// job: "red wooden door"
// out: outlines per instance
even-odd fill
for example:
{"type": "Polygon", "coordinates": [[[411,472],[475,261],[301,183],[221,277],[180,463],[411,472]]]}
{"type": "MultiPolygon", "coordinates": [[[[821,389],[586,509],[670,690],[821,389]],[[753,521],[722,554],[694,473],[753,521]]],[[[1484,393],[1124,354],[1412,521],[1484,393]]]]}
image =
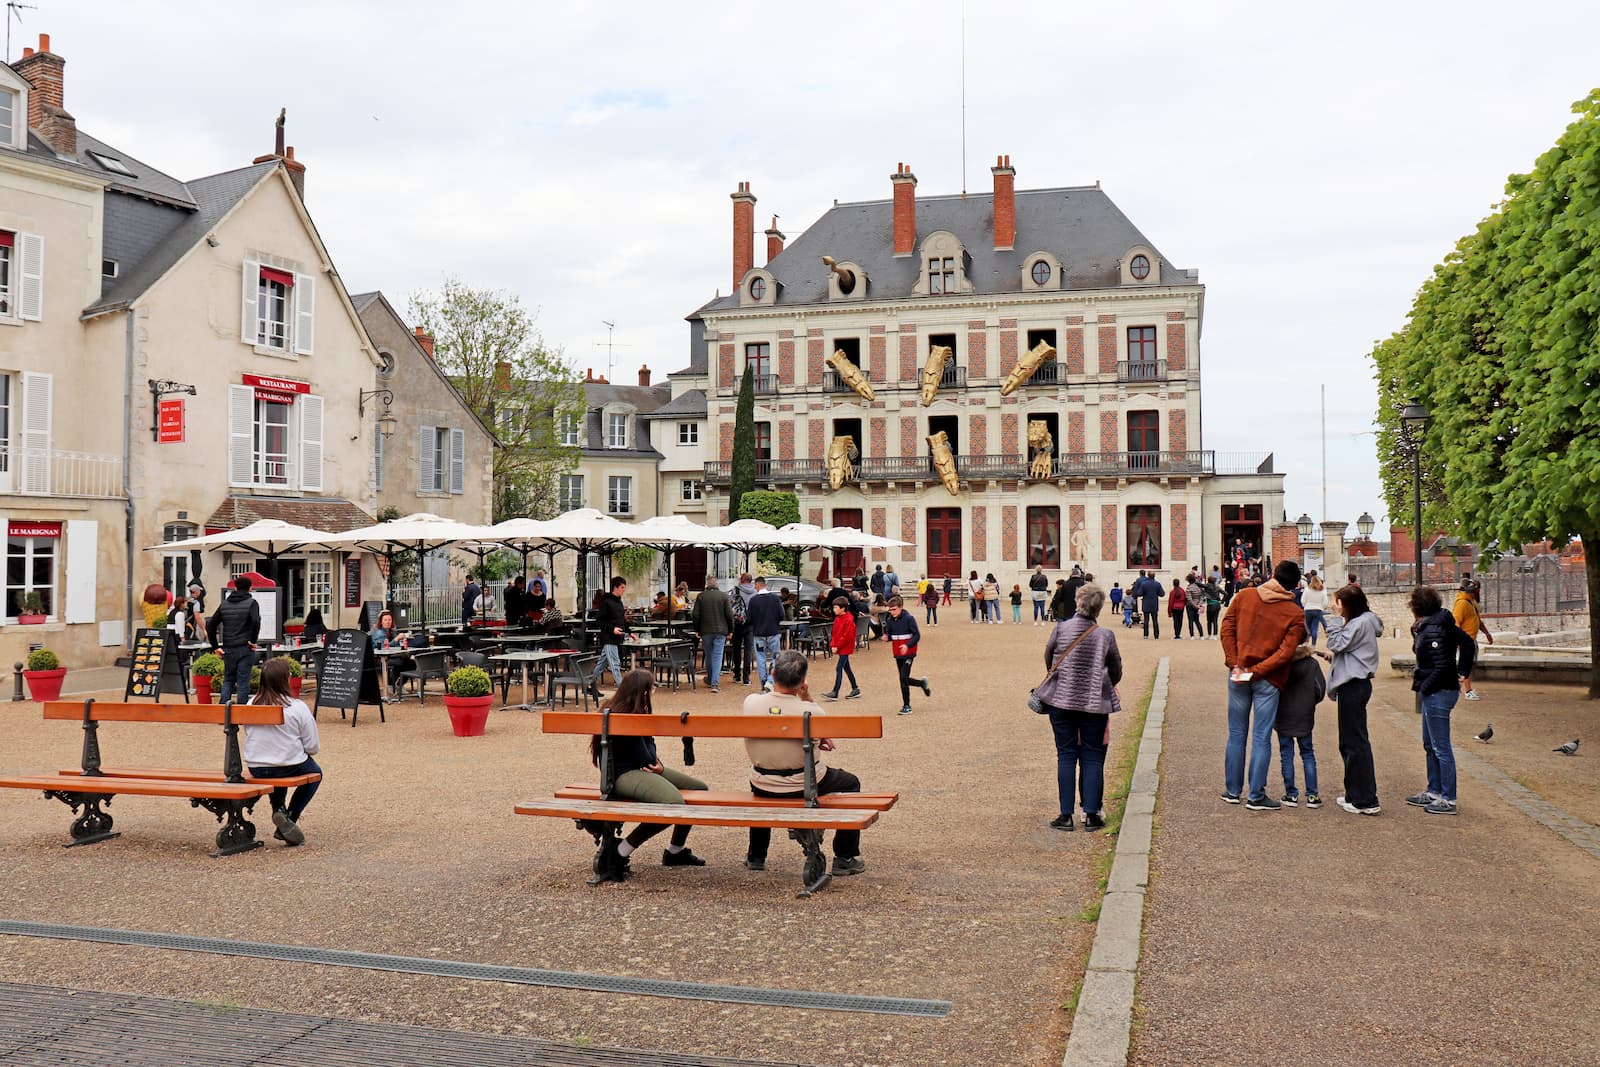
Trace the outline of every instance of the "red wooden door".
{"type": "Polygon", "coordinates": [[[960,508],[928,508],[926,521],[927,533],[926,543],[929,578],[941,578],[948,576],[960,578],[962,574],[962,514],[960,508]]]}
{"type": "MultiPolygon", "coordinates": [[[[843,579],[847,586],[858,567],[863,566],[865,557],[861,549],[846,549],[838,553],[838,567],[837,576],[843,579]]],[[[832,523],[834,527],[848,527],[860,530],[864,529],[863,520],[863,513],[861,509],[836,509],[832,513],[832,523]]]]}

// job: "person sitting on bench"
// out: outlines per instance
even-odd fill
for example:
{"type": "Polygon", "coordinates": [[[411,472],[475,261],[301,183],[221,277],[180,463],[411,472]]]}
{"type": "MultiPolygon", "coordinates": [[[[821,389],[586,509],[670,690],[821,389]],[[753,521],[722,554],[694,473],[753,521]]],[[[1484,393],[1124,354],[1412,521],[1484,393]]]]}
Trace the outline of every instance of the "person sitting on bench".
{"type": "MultiPolygon", "coordinates": [[[[753,764],[750,776],[751,793],[760,796],[786,799],[805,794],[803,741],[767,739],[745,739],[747,753],[753,764]]],[[[804,654],[795,649],[779,652],[772,671],[774,692],[748,695],[743,706],[744,715],[801,714],[807,711],[818,717],[825,713],[813,699],[807,680],[809,662],[804,654]]],[[[859,874],[866,867],[860,856],[860,830],[837,830],[834,835],[831,873],[836,876],[859,874]]],[[[862,787],[857,776],[816,759],[817,794],[859,792],[862,787]]],[[[745,866],[751,870],[764,870],[772,829],[752,826],[745,866]]],[[[835,749],[832,739],[821,739],[816,746],[827,753],[835,749]]]]}
{"type": "MultiPolygon", "coordinates": [[[[664,766],[658,755],[653,737],[618,737],[611,738],[615,797],[655,804],[684,804],[683,790],[707,790],[705,783],[681,771],[664,766]]],[[[616,690],[601,707],[615,714],[652,714],[650,695],[654,680],[651,671],[634,668],[623,675],[616,690]]],[[[685,846],[691,825],[675,825],[662,861],[664,866],[704,866],[706,862],[685,846]]],[[[667,828],[667,824],[640,824],[617,846],[615,836],[607,835],[606,848],[616,847],[622,870],[627,871],[629,857],[641,845],[667,828]]],[[[591,738],[591,759],[599,766],[600,737],[591,738]]]]}
{"type": "MultiPolygon", "coordinates": [[[[290,695],[290,672],[287,657],[269,659],[261,668],[260,689],[253,703],[283,707],[282,725],[245,725],[244,730],[243,757],[252,777],[266,779],[319,773],[323,771],[312,758],[320,749],[317,727],[309,707],[301,700],[290,695]]],[[[287,788],[273,789],[270,799],[276,838],[293,848],[306,840],[298,822],[321,784],[318,780],[297,786],[286,807],[287,788]]]]}

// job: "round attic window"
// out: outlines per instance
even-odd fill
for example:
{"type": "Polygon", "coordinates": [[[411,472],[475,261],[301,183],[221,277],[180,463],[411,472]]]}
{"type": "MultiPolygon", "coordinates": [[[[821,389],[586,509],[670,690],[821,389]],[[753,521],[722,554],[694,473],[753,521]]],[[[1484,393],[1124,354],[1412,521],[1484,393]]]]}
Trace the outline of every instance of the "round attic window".
{"type": "Polygon", "coordinates": [[[1031,270],[1031,276],[1034,284],[1041,286],[1047,285],[1051,281],[1052,269],[1048,261],[1040,259],[1033,264],[1031,270]]]}
{"type": "Polygon", "coordinates": [[[1150,275],[1150,261],[1143,253],[1132,258],[1130,265],[1130,274],[1136,280],[1144,280],[1150,275]]]}
{"type": "Polygon", "coordinates": [[[384,350],[380,350],[379,355],[379,361],[378,373],[380,377],[389,378],[393,373],[395,369],[395,357],[391,352],[384,350]]]}
{"type": "Polygon", "coordinates": [[[757,276],[749,284],[749,293],[752,299],[759,301],[763,299],[766,291],[766,280],[762,277],[757,276]]]}

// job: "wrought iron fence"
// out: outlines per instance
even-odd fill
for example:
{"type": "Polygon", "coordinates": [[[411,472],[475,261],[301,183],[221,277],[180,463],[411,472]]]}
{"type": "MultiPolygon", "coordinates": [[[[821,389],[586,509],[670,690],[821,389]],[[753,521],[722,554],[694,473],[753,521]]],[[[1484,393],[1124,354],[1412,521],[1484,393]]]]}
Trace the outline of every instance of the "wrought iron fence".
{"type": "MultiPolygon", "coordinates": [[[[1484,614],[1530,615],[1586,612],[1587,608],[1587,587],[1583,563],[1555,556],[1509,557],[1490,562],[1461,559],[1442,554],[1424,557],[1421,580],[1446,592],[1468,573],[1480,581],[1479,608],[1484,614]]],[[[1404,592],[1416,586],[1417,574],[1414,562],[1385,563],[1364,559],[1347,561],[1346,573],[1354,575],[1367,592],[1404,592]]]]}
{"type": "Polygon", "coordinates": [[[122,496],[122,460],[119,455],[90,453],[55,449],[11,448],[0,445],[0,492],[65,497],[111,498],[122,496]]]}

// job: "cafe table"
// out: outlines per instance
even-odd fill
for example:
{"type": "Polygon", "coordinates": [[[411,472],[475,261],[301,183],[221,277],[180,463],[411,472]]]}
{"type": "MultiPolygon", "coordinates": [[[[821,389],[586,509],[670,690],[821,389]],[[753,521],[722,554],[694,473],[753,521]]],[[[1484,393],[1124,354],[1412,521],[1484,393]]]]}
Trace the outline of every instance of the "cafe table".
{"type": "Polygon", "coordinates": [[[535,704],[530,701],[528,692],[530,668],[560,659],[562,655],[554,652],[518,650],[494,655],[487,657],[490,661],[522,665],[522,703],[505,705],[500,710],[525,710],[532,711],[544,706],[552,706],[547,685],[547,700],[542,704],[535,704]]]}

